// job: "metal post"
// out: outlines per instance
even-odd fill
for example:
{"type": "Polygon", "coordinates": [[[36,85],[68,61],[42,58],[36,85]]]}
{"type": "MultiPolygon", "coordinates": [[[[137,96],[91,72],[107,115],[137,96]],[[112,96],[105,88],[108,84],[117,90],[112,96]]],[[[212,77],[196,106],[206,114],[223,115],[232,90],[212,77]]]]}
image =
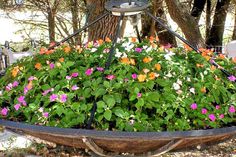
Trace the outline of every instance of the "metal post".
{"type": "Polygon", "coordinates": [[[85,25],[85,26],[78,30],[74,33],[70,35],[64,39],[59,42],[58,42],[54,45],[48,48],[48,50],[50,50],[56,47],[57,46],[58,46],[62,43],[66,42],[66,41],[80,33],[86,29],[100,20],[109,14],[109,12],[105,12],[104,14],[100,16],[92,22],[85,25]]]}
{"type": "Polygon", "coordinates": [[[141,43],[142,42],[140,34],[138,28],[137,24],[135,27],[134,25],[135,31],[136,31],[139,43],[141,43]]]}
{"type": "Polygon", "coordinates": [[[114,36],[111,48],[109,52],[109,56],[106,63],[105,68],[105,70],[108,70],[111,64],[113,55],[114,55],[115,47],[115,46],[117,42],[118,36],[120,35],[122,23],[123,23],[124,15],[124,13],[121,13],[121,15],[119,19],[117,27],[115,36],[114,36]]]}

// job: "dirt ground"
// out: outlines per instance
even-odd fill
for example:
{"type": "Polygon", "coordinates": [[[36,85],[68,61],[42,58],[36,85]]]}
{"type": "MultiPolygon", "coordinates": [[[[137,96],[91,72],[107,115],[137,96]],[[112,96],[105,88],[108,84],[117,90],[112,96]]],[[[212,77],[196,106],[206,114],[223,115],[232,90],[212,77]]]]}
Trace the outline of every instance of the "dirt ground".
{"type": "MultiPolygon", "coordinates": [[[[0,153],[0,157],[98,157],[92,153],[88,150],[76,149],[70,147],[66,147],[50,143],[36,139],[37,144],[36,142],[30,147],[26,149],[18,149],[2,151],[0,153]]],[[[170,152],[160,156],[163,157],[236,157],[236,138],[230,140],[211,146],[197,146],[196,148],[183,150],[179,152],[170,152]]],[[[124,154],[122,155],[129,156],[135,156],[137,155],[128,154],[124,154]]]]}

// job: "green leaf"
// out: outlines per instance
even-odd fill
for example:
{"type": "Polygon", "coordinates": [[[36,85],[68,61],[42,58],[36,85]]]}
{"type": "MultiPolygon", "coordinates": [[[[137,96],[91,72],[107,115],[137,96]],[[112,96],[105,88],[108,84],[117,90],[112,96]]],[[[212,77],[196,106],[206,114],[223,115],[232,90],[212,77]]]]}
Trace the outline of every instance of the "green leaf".
{"type": "Polygon", "coordinates": [[[71,109],[76,111],[79,110],[80,104],[77,102],[76,102],[71,105],[71,109]]]}
{"type": "Polygon", "coordinates": [[[153,102],[158,102],[160,98],[160,94],[157,92],[151,92],[149,93],[148,94],[148,100],[155,101],[153,102]]]}
{"type": "Polygon", "coordinates": [[[74,65],[75,63],[71,61],[67,61],[65,64],[65,67],[68,68],[74,65]]]}
{"type": "Polygon", "coordinates": [[[61,106],[57,106],[56,112],[59,116],[63,115],[61,114],[64,113],[64,107],[60,105],[61,106]]]}
{"type": "Polygon", "coordinates": [[[115,105],[116,102],[114,98],[113,97],[109,97],[106,101],[106,102],[110,109],[111,108],[115,105]]]}
{"type": "Polygon", "coordinates": [[[120,108],[118,109],[116,109],[114,113],[115,115],[121,118],[124,118],[125,114],[123,110],[120,108]]]}
{"type": "Polygon", "coordinates": [[[89,98],[91,95],[91,89],[90,88],[86,88],[83,93],[83,94],[85,98],[89,98]]]}
{"type": "Polygon", "coordinates": [[[135,106],[138,108],[139,108],[143,106],[144,106],[144,99],[140,98],[142,99],[139,99],[135,106]]]}
{"type": "Polygon", "coordinates": [[[44,91],[49,89],[52,88],[48,85],[50,84],[45,84],[41,86],[42,90],[44,90],[44,91]]]}
{"type": "Polygon", "coordinates": [[[97,103],[97,108],[99,109],[103,109],[107,107],[104,101],[100,101],[98,102],[97,103]]]}
{"type": "Polygon", "coordinates": [[[106,110],[104,114],[105,119],[109,121],[110,121],[112,115],[112,111],[110,110],[106,110]]]}
{"type": "Polygon", "coordinates": [[[106,92],[107,91],[103,88],[98,88],[100,89],[96,90],[95,95],[96,98],[100,96],[103,96],[106,92]]]}
{"type": "Polygon", "coordinates": [[[38,106],[36,104],[32,103],[30,103],[29,106],[30,109],[33,110],[33,111],[38,109],[38,106]]]}

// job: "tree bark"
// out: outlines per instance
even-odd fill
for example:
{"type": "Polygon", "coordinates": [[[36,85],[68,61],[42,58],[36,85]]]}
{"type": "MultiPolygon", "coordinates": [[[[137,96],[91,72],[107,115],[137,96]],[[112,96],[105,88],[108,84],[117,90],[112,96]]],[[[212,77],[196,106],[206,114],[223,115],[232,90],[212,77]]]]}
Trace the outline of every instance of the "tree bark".
{"type": "Polygon", "coordinates": [[[233,31],[232,40],[236,40],[236,0],[235,1],[235,5],[234,3],[235,8],[234,19],[234,27],[233,31]]]}
{"type": "Polygon", "coordinates": [[[205,47],[204,45],[204,41],[202,37],[196,21],[184,7],[185,6],[181,6],[180,2],[176,0],[165,0],[166,3],[168,8],[169,13],[171,17],[178,25],[181,29],[185,36],[187,40],[195,46],[200,47],[205,47]]]}
{"type": "Polygon", "coordinates": [[[206,13],[206,33],[205,38],[206,38],[210,35],[211,23],[211,0],[207,0],[206,4],[207,2],[206,13]]]}
{"type": "MultiPolygon", "coordinates": [[[[106,37],[108,37],[111,39],[112,39],[115,33],[116,27],[118,22],[118,18],[114,16],[110,15],[107,16],[99,21],[88,29],[88,40],[91,41],[99,39],[101,39],[105,40],[106,37]]],[[[88,19],[88,21],[89,23],[95,20],[99,15],[103,14],[105,9],[104,7],[105,3],[108,0],[86,0],[87,8],[89,12],[88,19]]]]}
{"type": "Polygon", "coordinates": [[[47,9],[48,18],[48,22],[49,34],[49,38],[50,42],[55,42],[55,10],[49,7],[47,9]]]}
{"type": "Polygon", "coordinates": [[[215,9],[215,13],[212,26],[210,32],[209,36],[207,38],[206,43],[209,48],[218,46],[222,46],[223,39],[223,35],[225,26],[225,22],[227,14],[227,12],[230,2],[230,0],[220,0],[222,1],[217,1],[217,4],[215,9]]]}
{"type": "MultiPolygon", "coordinates": [[[[73,33],[75,33],[78,29],[78,25],[79,21],[78,19],[79,13],[78,2],[80,1],[76,0],[70,0],[70,6],[72,17],[72,23],[73,33]]],[[[81,42],[81,34],[80,34],[75,37],[75,41],[72,42],[75,44],[77,44],[77,42],[80,46],[81,42]]]]}
{"type": "MultiPolygon", "coordinates": [[[[149,17],[146,15],[144,15],[142,19],[142,29],[141,34],[142,32],[142,38],[144,38],[150,36],[158,36],[160,40],[160,44],[162,45],[166,45],[170,44],[173,46],[177,46],[177,44],[175,38],[171,33],[166,30],[161,26],[149,17]]],[[[152,14],[153,14],[161,19],[164,24],[168,25],[167,19],[163,8],[163,0],[154,0],[152,1],[152,5],[153,7],[151,9],[152,14]]]]}

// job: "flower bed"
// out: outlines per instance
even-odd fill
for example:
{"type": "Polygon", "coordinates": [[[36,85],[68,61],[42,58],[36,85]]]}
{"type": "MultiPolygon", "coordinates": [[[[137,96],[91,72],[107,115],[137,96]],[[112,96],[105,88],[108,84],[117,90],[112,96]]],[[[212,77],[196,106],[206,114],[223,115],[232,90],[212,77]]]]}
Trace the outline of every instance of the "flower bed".
{"type": "Polygon", "coordinates": [[[71,48],[69,45],[64,44],[54,50],[41,49],[36,56],[23,59],[12,65],[8,70],[5,76],[0,79],[1,94],[0,99],[1,118],[16,121],[23,121],[32,124],[61,127],[66,128],[85,128],[91,116],[91,110],[96,103],[96,110],[92,124],[92,128],[99,130],[144,131],[165,131],[207,129],[212,128],[219,128],[227,126],[233,126],[235,121],[236,89],[235,80],[236,70],[235,72],[236,59],[227,59],[222,55],[216,56],[216,62],[229,71],[232,75],[228,78],[224,76],[220,70],[209,64],[210,59],[214,54],[210,51],[204,49],[202,54],[198,54],[186,48],[177,48],[163,47],[159,45],[157,39],[151,38],[139,44],[135,39],[123,39],[118,42],[112,63],[108,70],[104,69],[109,54],[108,54],[111,44],[110,40],[102,41],[90,42],[82,47],[71,48]]]}

